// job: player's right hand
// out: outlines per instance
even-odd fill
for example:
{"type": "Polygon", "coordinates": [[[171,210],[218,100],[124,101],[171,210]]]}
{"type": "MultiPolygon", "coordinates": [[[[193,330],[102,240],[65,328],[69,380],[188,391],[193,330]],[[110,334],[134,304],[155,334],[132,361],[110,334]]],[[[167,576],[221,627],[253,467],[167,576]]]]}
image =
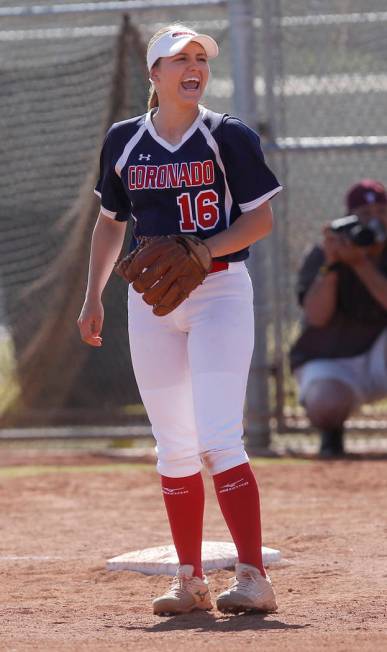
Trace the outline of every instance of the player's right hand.
{"type": "Polygon", "coordinates": [[[102,347],[102,339],[101,334],[104,317],[104,311],[102,303],[100,300],[94,300],[86,299],[83,306],[77,322],[79,328],[82,341],[94,347],[102,347]]]}

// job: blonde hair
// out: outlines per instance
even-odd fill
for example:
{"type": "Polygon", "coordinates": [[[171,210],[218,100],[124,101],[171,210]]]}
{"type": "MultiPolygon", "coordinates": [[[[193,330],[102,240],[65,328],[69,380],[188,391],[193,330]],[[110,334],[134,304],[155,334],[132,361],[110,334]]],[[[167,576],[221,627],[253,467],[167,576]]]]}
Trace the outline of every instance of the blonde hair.
{"type": "MultiPolygon", "coordinates": [[[[152,46],[162,35],[172,30],[186,31],[189,29],[186,25],[178,24],[171,24],[158,30],[150,39],[148,43],[147,50],[147,54],[152,46]]],[[[148,111],[159,106],[159,102],[156,90],[155,89],[153,83],[150,84],[149,92],[148,101],[147,105],[148,111]]],[[[154,63],[153,67],[159,64],[160,58],[154,63]]]]}

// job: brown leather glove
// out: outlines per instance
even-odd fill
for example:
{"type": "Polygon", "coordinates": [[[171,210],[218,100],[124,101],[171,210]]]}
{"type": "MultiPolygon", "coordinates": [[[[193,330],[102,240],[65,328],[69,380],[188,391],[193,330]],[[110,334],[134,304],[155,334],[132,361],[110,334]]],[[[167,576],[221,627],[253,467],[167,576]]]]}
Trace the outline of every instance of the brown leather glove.
{"type": "Polygon", "coordinates": [[[142,294],[145,302],[153,307],[153,314],[160,316],[167,315],[183,302],[197,286],[201,284],[211,269],[212,259],[209,249],[205,242],[194,236],[178,235],[171,235],[140,239],[138,247],[127,256],[117,262],[114,269],[117,274],[121,276],[129,283],[133,283],[133,289],[142,294]]]}

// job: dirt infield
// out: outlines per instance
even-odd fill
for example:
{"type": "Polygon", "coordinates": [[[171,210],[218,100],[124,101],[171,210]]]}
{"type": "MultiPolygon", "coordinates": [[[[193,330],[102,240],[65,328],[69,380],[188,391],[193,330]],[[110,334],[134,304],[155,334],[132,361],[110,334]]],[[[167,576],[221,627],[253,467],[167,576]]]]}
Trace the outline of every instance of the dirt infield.
{"type": "MultiPolygon", "coordinates": [[[[170,580],[165,576],[151,577],[137,573],[106,571],[106,559],[126,551],[170,542],[157,475],[152,466],[115,464],[85,455],[23,455],[7,450],[0,450],[0,650],[78,651],[157,650],[161,652],[187,650],[260,650],[281,652],[318,650],[347,651],[387,650],[386,608],[387,562],[386,536],[387,492],[387,463],[382,460],[355,460],[339,462],[292,460],[257,460],[254,466],[261,490],[265,545],[280,549],[288,564],[270,571],[279,602],[279,613],[266,616],[250,615],[224,617],[218,612],[163,618],[152,616],[151,600],[166,588],[170,580]]],[[[217,505],[211,483],[207,480],[205,539],[230,540],[217,505]]],[[[228,571],[210,572],[210,582],[214,595],[222,590],[232,573],[228,571]]]]}

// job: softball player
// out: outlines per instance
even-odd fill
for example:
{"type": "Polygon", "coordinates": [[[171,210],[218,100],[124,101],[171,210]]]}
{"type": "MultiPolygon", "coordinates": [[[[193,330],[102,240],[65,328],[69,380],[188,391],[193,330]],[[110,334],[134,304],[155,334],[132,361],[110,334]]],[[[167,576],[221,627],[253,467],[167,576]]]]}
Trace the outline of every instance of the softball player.
{"type": "Polygon", "coordinates": [[[165,317],[155,316],[150,306],[129,285],[128,298],[129,340],[134,371],[157,444],[156,448],[163,495],[180,566],[170,590],[152,603],[155,614],[178,613],[212,608],[207,578],[203,576],[201,558],[204,491],[201,470],[203,464],[212,476],[218,501],[238,551],[237,573],[229,589],[218,595],[217,606],[223,612],[237,612],[251,609],[264,612],[276,610],[275,595],[262,563],[259,493],[242,441],[243,406],[253,346],[253,291],[246,265],[249,245],[271,233],[272,215],[268,200],[282,189],[264,161],[258,136],[237,118],[212,112],[199,104],[209,77],[208,60],[218,55],[218,46],[212,38],[175,24],[157,32],[151,39],[146,53],[151,85],[147,114],[112,125],[102,147],[100,176],[95,190],[101,199],[101,209],[93,235],[86,299],[78,322],[82,339],[92,346],[102,346],[103,307],[100,297],[122,246],[127,219],[134,218],[134,237],[189,233],[206,240],[214,260],[211,272],[183,303],[165,317]]]}

